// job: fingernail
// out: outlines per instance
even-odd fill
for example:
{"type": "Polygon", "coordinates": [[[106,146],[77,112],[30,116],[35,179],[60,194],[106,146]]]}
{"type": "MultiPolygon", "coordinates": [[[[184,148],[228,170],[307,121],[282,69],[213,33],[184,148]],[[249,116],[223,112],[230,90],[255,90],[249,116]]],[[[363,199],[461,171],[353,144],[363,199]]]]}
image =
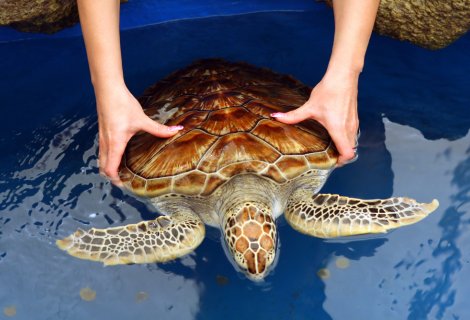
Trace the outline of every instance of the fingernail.
{"type": "Polygon", "coordinates": [[[274,118],[280,118],[285,117],[285,114],[283,113],[271,113],[270,116],[274,118]]]}
{"type": "Polygon", "coordinates": [[[179,131],[183,129],[184,127],[180,125],[176,126],[171,126],[169,127],[169,131],[179,131]]]}

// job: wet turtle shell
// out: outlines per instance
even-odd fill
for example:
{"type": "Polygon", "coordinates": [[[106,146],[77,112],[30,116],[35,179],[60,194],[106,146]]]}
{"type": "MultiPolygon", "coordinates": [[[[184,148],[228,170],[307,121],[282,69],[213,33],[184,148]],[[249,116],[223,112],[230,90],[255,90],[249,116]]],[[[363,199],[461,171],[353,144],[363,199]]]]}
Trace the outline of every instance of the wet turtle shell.
{"type": "Polygon", "coordinates": [[[181,125],[185,128],[169,139],[158,138],[146,133],[139,134],[132,138],[126,149],[120,169],[121,179],[131,190],[140,195],[153,197],[171,193],[184,195],[205,196],[212,194],[220,185],[237,175],[249,173],[261,176],[281,184],[289,181],[314,168],[328,169],[336,165],[337,153],[326,130],[318,123],[312,120],[304,121],[296,125],[287,125],[270,118],[272,112],[285,112],[299,107],[308,99],[311,89],[290,76],[282,75],[244,63],[233,63],[213,59],[199,61],[170,75],[149,88],[139,100],[146,114],[151,118],[167,125],[181,125]]]}

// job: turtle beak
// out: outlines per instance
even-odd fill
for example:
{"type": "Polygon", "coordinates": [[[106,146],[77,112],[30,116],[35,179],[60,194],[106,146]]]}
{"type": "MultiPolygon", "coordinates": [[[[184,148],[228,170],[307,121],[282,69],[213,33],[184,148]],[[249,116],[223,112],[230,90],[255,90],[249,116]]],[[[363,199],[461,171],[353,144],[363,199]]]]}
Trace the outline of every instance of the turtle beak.
{"type": "Polygon", "coordinates": [[[263,279],[266,275],[269,268],[273,263],[275,259],[276,249],[276,228],[270,210],[266,210],[266,206],[259,206],[255,203],[250,203],[247,205],[242,205],[235,210],[227,213],[225,222],[223,226],[226,244],[230,251],[235,262],[246,274],[251,280],[258,281],[263,279]]]}

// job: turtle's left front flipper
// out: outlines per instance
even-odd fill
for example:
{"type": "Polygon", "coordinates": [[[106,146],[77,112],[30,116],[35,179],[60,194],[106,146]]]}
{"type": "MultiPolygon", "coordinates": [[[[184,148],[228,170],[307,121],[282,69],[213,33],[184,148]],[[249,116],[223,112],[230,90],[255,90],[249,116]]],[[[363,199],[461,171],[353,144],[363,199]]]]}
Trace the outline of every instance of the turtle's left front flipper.
{"type": "Polygon", "coordinates": [[[363,200],[328,194],[314,194],[310,191],[305,189],[299,189],[292,194],[288,201],[285,216],[287,221],[293,228],[302,233],[321,238],[328,238],[373,233],[382,233],[388,230],[415,223],[426,217],[438,207],[438,201],[434,200],[430,203],[419,203],[412,199],[401,197],[378,200],[363,200]]]}

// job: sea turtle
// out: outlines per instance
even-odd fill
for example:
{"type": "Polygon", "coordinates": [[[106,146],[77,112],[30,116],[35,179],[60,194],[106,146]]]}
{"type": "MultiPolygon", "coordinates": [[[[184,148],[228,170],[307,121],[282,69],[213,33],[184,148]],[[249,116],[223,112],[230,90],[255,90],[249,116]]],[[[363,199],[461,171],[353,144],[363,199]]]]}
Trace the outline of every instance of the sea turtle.
{"type": "Polygon", "coordinates": [[[147,115],[167,125],[181,125],[185,128],[172,138],[161,139],[146,133],[139,134],[131,139],[123,156],[120,172],[122,183],[137,195],[149,198],[159,212],[163,214],[154,220],[105,229],[78,230],[67,238],[57,241],[58,246],[77,258],[101,261],[106,265],[163,262],[177,258],[193,251],[205,237],[205,224],[221,229],[226,246],[238,266],[252,279],[262,279],[275,259],[277,239],[275,219],[284,213],[287,221],[293,228],[304,234],[324,238],[381,232],[419,221],[438,207],[437,199],[428,204],[402,197],[379,200],[361,200],[338,195],[318,193],[335,166],[338,154],[326,130],[317,122],[309,120],[296,125],[287,125],[276,121],[269,116],[273,112],[293,110],[303,104],[309,98],[310,88],[291,77],[242,63],[234,63],[213,59],[200,61],[170,75],[146,90],[140,101],[147,115]]]}

